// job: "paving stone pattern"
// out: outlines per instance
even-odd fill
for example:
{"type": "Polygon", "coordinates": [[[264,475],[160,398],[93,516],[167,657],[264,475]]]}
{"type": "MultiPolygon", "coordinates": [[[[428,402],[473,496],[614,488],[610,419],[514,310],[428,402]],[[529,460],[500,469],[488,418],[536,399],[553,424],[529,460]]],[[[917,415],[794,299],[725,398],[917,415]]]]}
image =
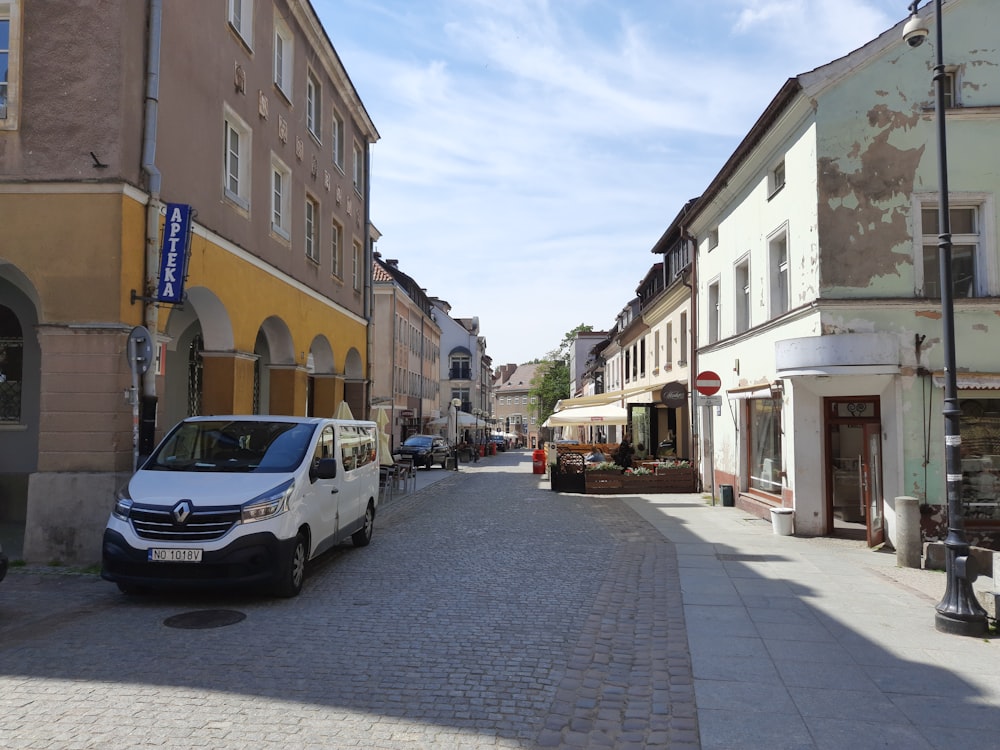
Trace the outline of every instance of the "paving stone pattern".
{"type": "Polygon", "coordinates": [[[239,593],[165,594],[128,598],[95,577],[16,568],[0,586],[0,749],[169,748],[429,748],[453,750],[484,748],[699,748],[694,692],[674,546],[617,498],[554,494],[531,469],[530,452],[499,454],[385,504],[377,519],[374,541],[368,548],[339,547],[312,567],[302,595],[289,601],[239,593]],[[171,616],[201,609],[233,609],[247,614],[240,623],[213,629],[174,629],[163,624],[171,616]]]}

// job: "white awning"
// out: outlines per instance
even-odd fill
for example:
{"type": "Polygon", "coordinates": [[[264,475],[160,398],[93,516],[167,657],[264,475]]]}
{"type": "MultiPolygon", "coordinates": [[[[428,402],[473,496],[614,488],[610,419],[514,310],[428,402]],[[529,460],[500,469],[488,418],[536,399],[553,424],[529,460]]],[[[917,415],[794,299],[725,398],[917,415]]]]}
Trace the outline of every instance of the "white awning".
{"type": "Polygon", "coordinates": [[[627,409],[616,404],[603,404],[605,405],[586,406],[564,409],[554,413],[543,423],[542,427],[554,427],[561,426],[605,424],[623,425],[627,423],[627,409]]]}
{"type": "MultiPolygon", "coordinates": [[[[488,427],[486,419],[482,417],[477,417],[461,410],[458,415],[458,427],[471,427],[484,428],[488,427]]],[[[454,425],[455,421],[454,413],[449,415],[445,415],[433,420],[429,421],[428,425],[432,427],[449,427],[454,425]]]]}
{"type": "MultiPolygon", "coordinates": [[[[968,372],[956,372],[956,388],[963,390],[993,390],[1000,389],[1000,374],[992,373],[968,372]]],[[[944,387],[944,371],[936,371],[932,374],[934,385],[940,387],[944,387]]]]}

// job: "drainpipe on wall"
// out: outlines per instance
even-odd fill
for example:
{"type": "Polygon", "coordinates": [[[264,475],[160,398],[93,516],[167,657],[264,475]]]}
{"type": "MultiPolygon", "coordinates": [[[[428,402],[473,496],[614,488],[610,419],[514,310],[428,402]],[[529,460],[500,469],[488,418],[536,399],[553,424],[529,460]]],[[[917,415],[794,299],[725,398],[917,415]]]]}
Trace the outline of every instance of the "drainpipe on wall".
{"type": "MultiPolygon", "coordinates": [[[[159,261],[158,253],[161,174],[155,165],[158,105],[158,91],[160,71],[160,49],[162,25],[162,0],[148,0],[149,22],[147,57],[143,145],[141,169],[146,174],[149,197],[146,211],[145,232],[145,282],[144,297],[156,290],[159,261]]],[[[156,367],[150,367],[142,377],[142,401],[139,443],[140,453],[147,454],[152,451],[155,426],[156,404],[156,367]]],[[[158,319],[158,308],[154,300],[147,297],[144,301],[144,324],[153,339],[154,355],[159,344],[157,339],[158,319]]]]}
{"type": "Polygon", "coordinates": [[[420,363],[420,371],[418,380],[420,391],[418,399],[417,416],[418,424],[421,425],[420,431],[423,432],[423,415],[424,393],[425,382],[423,369],[426,348],[426,316],[421,308],[421,328],[420,351],[419,357],[420,363]]]}
{"type": "Polygon", "coordinates": [[[394,447],[396,426],[395,422],[396,390],[396,361],[398,340],[397,335],[397,292],[395,288],[395,281],[393,281],[393,289],[391,297],[391,324],[392,330],[391,339],[392,343],[391,350],[391,363],[390,361],[391,373],[389,378],[390,384],[390,432],[391,436],[390,447],[394,447]]]}
{"type": "Polygon", "coordinates": [[[373,342],[372,320],[373,298],[373,257],[371,245],[371,233],[370,229],[371,211],[370,201],[371,191],[370,185],[371,179],[371,151],[370,146],[365,149],[365,193],[364,260],[364,318],[366,322],[366,362],[364,406],[365,410],[365,420],[371,417],[371,402],[373,342]]]}
{"type": "MultiPolygon", "coordinates": [[[[696,469],[696,476],[701,476],[700,467],[701,460],[700,425],[700,413],[698,403],[698,395],[695,385],[698,371],[697,334],[697,313],[698,307],[697,296],[697,243],[695,238],[688,235],[682,226],[680,230],[682,242],[689,243],[691,251],[690,275],[688,281],[683,282],[690,290],[690,304],[689,319],[690,333],[688,337],[690,349],[688,374],[689,378],[688,390],[691,403],[691,436],[692,462],[696,469]]],[[[713,483],[714,488],[714,466],[712,467],[713,483]]]]}

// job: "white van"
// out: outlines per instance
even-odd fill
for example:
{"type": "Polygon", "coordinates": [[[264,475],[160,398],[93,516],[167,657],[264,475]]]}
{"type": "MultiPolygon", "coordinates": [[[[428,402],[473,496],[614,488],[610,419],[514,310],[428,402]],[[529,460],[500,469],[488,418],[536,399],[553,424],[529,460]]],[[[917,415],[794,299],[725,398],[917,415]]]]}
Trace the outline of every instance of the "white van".
{"type": "Polygon", "coordinates": [[[187,418],[174,427],[124,487],[120,489],[103,537],[102,576],[127,593],[156,586],[206,586],[239,584],[265,586],[279,596],[296,596],[302,587],[306,562],[350,537],[356,547],[370,543],[379,494],[378,438],[375,422],[318,418],[243,415],[187,418]]]}

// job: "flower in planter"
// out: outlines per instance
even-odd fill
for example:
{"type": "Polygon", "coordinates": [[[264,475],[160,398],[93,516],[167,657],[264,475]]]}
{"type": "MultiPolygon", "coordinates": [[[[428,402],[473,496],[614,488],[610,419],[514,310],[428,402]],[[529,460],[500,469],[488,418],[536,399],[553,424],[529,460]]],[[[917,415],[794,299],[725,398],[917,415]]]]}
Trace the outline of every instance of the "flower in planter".
{"type": "Polygon", "coordinates": [[[690,468],[692,465],[689,460],[677,459],[665,459],[657,462],[657,467],[665,469],[676,468],[690,468]]]}
{"type": "Polygon", "coordinates": [[[633,467],[625,470],[625,475],[630,476],[641,476],[652,475],[653,473],[650,469],[642,467],[633,467]]]}
{"type": "Polygon", "coordinates": [[[621,472],[623,467],[613,462],[598,462],[596,463],[588,463],[585,468],[587,472],[598,471],[610,472],[613,471],[621,472]]]}

